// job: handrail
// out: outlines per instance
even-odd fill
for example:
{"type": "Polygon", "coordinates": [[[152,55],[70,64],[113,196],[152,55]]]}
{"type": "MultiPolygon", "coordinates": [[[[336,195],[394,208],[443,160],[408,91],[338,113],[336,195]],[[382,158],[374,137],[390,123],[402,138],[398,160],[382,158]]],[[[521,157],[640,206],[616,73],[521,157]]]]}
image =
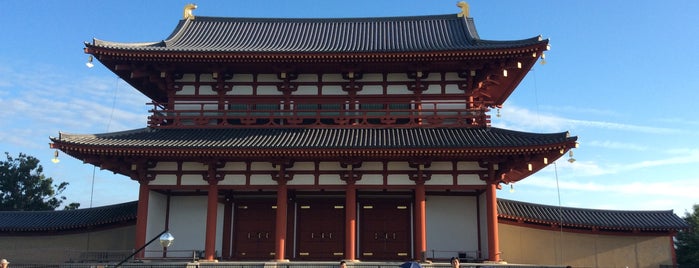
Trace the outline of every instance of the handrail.
{"type": "Polygon", "coordinates": [[[355,104],[335,104],[297,103],[289,105],[278,104],[248,103],[230,103],[223,105],[204,101],[202,102],[186,102],[178,104],[182,108],[176,109],[167,109],[168,105],[152,103],[153,107],[148,123],[149,127],[156,128],[185,128],[189,127],[204,128],[243,128],[266,127],[384,127],[388,126],[401,127],[463,127],[490,126],[490,116],[486,113],[489,109],[469,109],[467,102],[449,101],[435,101],[416,103],[398,103],[385,105],[381,104],[372,104],[374,109],[367,109],[355,104]],[[376,109],[377,105],[385,107],[376,109]],[[318,108],[307,108],[314,105],[318,108]]]}

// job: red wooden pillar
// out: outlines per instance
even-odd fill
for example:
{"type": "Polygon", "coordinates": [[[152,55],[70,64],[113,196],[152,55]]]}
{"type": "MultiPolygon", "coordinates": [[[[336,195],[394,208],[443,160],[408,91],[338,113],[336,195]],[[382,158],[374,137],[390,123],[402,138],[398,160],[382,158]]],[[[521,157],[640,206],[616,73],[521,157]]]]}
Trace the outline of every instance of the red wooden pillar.
{"type": "Polygon", "coordinates": [[[425,188],[424,181],[420,180],[416,182],[417,184],[415,190],[415,212],[414,210],[415,218],[415,231],[414,235],[415,239],[415,246],[414,259],[419,260],[423,260],[425,256],[424,255],[426,252],[426,203],[425,188]]]}
{"type": "Polygon", "coordinates": [[[276,224],[275,234],[276,232],[275,241],[275,261],[281,261],[285,260],[285,241],[286,243],[287,202],[288,197],[286,181],[282,179],[278,181],[279,184],[277,194],[276,224]]]}
{"type": "MultiPolygon", "coordinates": [[[[138,203],[136,224],[135,237],[135,242],[134,249],[140,248],[146,243],[148,210],[149,202],[149,194],[148,181],[144,179],[139,181],[139,194],[138,203]]],[[[135,258],[144,258],[144,251],[141,251],[136,254],[135,258]]]]}
{"type": "Polygon", "coordinates": [[[206,230],[205,235],[205,260],[209,261],[213,261],[215,257],[215,246],[217,218],[218,200],[218,186],[217,188],[218,181],[214,178],[209,178],[207,205],[206,230]]]}
{"type": "Polygon", "coordinates": [[[345,224],[346,228],[345,233],[345,259],[351,261],[355,260],[356,256],[356,191],[356,187],[353,181],[347,185],[346,192],[346,200],[345,209],[346,215],[345,224]]]}
{"type": "Polygon", "coordinates": [[[491,261],[496,262],[500,261],[499,239],[498,234],[497,206],[497,195],[496,197],[497,183],[488,183],[486,193],[487,226],[488,246],[488,260],[491,261]]]}

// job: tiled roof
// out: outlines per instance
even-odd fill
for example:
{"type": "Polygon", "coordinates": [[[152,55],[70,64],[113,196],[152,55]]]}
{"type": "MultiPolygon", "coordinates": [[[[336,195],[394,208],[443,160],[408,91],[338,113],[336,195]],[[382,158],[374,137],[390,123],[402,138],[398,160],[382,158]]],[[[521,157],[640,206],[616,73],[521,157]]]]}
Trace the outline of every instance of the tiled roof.
{"type": "Polygon", "coordinates": [[[92,135],[61,134],[58,138],[52,138],[53,142],[66,145],[108,147],[112,149],[125,148],[170,149],[289,149],[377,149],[446,148],[489,149],[510,149],[516,146],[527,150],[543,146],[562,146],[567,148],[577,137],[569,137],[568,132],[548,134],[528,133],[489,127],[484,128],[335,128],[331,129],[321,128],[303,128],[275,129],[252,128],[248,129],[231,128],[223,129],[154,129],[146,128],[129,131],[92,135]]]}
{"type": "Polygon", "coordinates": [[[556,225],[560,224],[565,227],[578,228],[597,228],[605,230],[621,230],[664,231],[688,228],[688,224],[671,210],[663,211],[629,211],[589,209],[553,206],[536,204],[502,199],[498,199],[498,216],[502,218],[527,221],[540,224],[547,224],[556,225]]]}
{"type": "MultiPolygon", "coordinates": [[[[662,231],[683,229],[688,227],[687,223],[671,211],[622,211],[587,209],[564,207],[558,207],[515,201],[504,199],[498,199],[498,210],[500,218],[519,219],[553,224],[560,222],[559,215],[561,215],[564,226],[583,227],[591,227],[621,230],[630,230],[637,229],[641,230],[662,231]]],[[[95,227],[123,223],[132,223],[136,220],[137,206],[137,201],[94,208],[65,211],[24,211],[20,212],[0,211],[0,232],[37,232],[78,231],[88,227],[95,227]]]]}
{"type": "Polygon", "coordinates": [[[451,14],[446,15],[366,18],[306,18],[302,19],[205,17],[199,16],[192,20],[181,20],[171,35],[164,41],[148,43],[119,43],[94,39],[92,46],[137,51],[208,52],[249,53],[365,53],[483,50],[518,48],[549,42],[538,37],[513,41],[502,41],[482,40],[478,35],[472,18],[464,18],[451,14]]]}
{"type": "Polygon", "coordinates": [[[0,211],[0,232],[4,233],[23,232],[52,232],[81,231],[90,228],[104,227],[117,224],[130,224],[135,221],[137,213],[137,201],[112,205],[85,209],[69,210],[47,211],[0,211]]]}

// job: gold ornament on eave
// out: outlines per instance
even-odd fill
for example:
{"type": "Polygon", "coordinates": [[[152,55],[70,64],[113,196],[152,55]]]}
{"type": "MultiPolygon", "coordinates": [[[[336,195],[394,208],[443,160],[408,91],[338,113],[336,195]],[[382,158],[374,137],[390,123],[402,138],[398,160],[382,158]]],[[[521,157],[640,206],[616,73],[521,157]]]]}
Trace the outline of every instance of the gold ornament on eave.
{"type": "Polygon", "coordinates": [[[469,10],[470,12],[469,4],[464,1],[461,1],[456,4],[457,6],[457,7],[461,8],[461,12],[456,15],[459,17],[469,17],[469,10]]]}
{"type": "Polygon", "coordinates": [[[183,20],[192,20],[196,17],[193,14],[193,10],[197,8],[197,5],[192,3],[190,3],[185,5],[184,10],[183,16],[183,20]]]}

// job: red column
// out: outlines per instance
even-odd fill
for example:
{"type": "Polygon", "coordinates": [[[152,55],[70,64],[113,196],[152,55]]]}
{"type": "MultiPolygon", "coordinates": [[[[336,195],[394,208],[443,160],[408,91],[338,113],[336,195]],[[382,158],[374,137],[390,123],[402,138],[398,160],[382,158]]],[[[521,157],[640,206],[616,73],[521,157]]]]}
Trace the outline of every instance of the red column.
{"type": "Polygon", "coordinates": [[[346,226],[345,235],[345,259],[351,261],[355,260],[356,256],[356,191],[356,187],[353,181],[352,183],[348,184],[346,190],[346,202],[345,206],[346,218],[345,222],[346,226]]]}
{"type": "Polygon", "coordinates": [[[217,218],[218,198],[218,194],[217,179],[209,179],[207,206],[206,228],[205,239],[205,259],[208,261],[213,261],[215,256],[215,246],[216,230],[217,218]]]}
{"type": "Polygon", "coordinates": [[[414,235],[415,239],[415,246],[414,259],[419,260],[423,260],[424,255],[426,251],[426,205],[425,188],[424,181],[418,181],[415,190],[415,231],[414,235]]]}
{"type": "MultiPolygon", "coordinates": [[[[141,180],[139,183],[139,195],[137,213],[135,236],[135,245],[134,249],[140,248],[146,243],[148,210],[149,199],[149,195],[148,180],[141,180]]],[[[144,251],[140,251],[142,252],[137,253],[136,258],[144,258],[144,251]]]]}
{"type": "Polygon", "coordinates": [[[496,193],[497,185],[494,183],[487,183],[486,200],[487,217],[488,249],[488,260],[491,261],[496,262],[500,261],[499,242],[498,231],[497,208],[497,198],[496,193]]]}
{"type": "Polygon", "coordinates": [[[286,238],[287,206],[287,188],[286,181],[282,180],[277,181],[279,184],[277,194],[276,224],[275,234],[276,232],[275,241],[275,260],[280,261],[285,260],[285,242],[286,238]]]}
{"type": "Polygon", "coordinates": [[[227,198],[225,204],[223,224],[223,228],[222,251],[222,259],[230,259],[231,247],[231,235],[232,221],[231,223],[232,215],[232,200],[229,198],[227,198]]]}

